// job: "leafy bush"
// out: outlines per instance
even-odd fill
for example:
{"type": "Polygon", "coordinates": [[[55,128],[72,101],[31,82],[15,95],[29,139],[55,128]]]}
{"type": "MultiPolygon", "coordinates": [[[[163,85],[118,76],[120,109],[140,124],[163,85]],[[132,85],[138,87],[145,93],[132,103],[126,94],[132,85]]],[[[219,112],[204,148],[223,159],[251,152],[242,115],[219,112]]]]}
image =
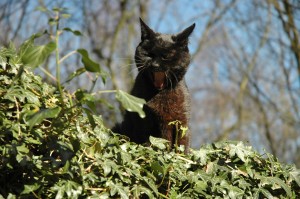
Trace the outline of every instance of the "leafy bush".
{"type": "MultiPolygon", "coordinates": [[[[60,88],[44,83],[40,77],[33,74],[30,69],[41,64],[52,52],[57,50],[55,43],[51,42],[43,46],[34,46],[34,39],[42,34],[32,36],[17,51],[12,45],[8,48],[1,48],[0,53],[0,182],[0,198],[153,198],[296,198],[300,198],[300,171],[293,166],[279,163],[277,159],[268,153],[262,156],[241,142],[223,142],[205,145],[198,150],[193,150],[187,155],[167,150],[166,140],[151,137],[149,146],[138,145],[128,142],[126,138],[119,135],[114,134],[104,126],[101,116],[94,115],[92,111],[96,99],[92,94],[79,90],[74,94],[63,91],[60,84],[60,88]]],[[[117,93],[116,98],[129,110],[133,110],[144,116],[141,108],[144,101],[133,97],[121,91],[108,91],[117,93]]],[[[87,71],[103,74],[98,65],[90,59],[86,51],[82,49],[77,51],[82,57],[83,68],[70,76],[71,79],[82,72],[87,71]]]]}

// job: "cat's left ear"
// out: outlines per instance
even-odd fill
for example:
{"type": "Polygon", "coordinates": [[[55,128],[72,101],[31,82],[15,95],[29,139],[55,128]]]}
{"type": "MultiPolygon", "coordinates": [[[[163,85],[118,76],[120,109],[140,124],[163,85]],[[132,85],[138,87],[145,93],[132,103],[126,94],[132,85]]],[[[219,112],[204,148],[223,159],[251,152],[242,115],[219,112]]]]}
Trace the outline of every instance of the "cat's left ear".
{"type": "Polygon", "coordinates": [[[193,31],[195,27],[195,23],[193,24],[184,30],[180,33],[176,35],[175,36],[174,38],[175,42],[179,43],[180,44],[187,45],[188,43],[188,39],[190,35],[193,31]]]}
{"type": "Polygon", "coordinates": [[[141,32],[141,39],[142,41],[146,39],[151,39],[155,36],[155,32],[140,18],[141,32]]]}

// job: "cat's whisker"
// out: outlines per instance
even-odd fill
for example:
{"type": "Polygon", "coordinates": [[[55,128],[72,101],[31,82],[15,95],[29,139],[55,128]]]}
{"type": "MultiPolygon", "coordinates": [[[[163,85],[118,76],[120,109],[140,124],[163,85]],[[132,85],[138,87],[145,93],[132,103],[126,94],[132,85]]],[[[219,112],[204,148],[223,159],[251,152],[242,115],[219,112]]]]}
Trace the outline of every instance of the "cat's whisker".
{"type": "Polygon", "coordinates": [[[171,73],[174,77],[177,83],[179,82],[179,81],[176,75],[173,71],[170,70],[171,73]]]}
{"type": "Polygon", "coordinates": [[[130,74],[134,72],[136,70],[138,70],[144,66],[142,65],[143,66],[135,67],[128,72],[128,74],[130,74]]]}
{"type": "Polygon", "coordinates": [[[128,58],[124,57],[117,57],[113,59],[118,60],[128,60],[135,61],[135,59],[133,58],[126,57],[128,58]]]}
{"type": "MultiPolygon", "coordinates": [[[[175,77],[176,82],[177,84],[178,80],[175,74],[173,74],[175,73],[170,70],[169,72],[171,73],[169,74],[175,77]]],[[[173,86],[172,76],[171,78],[171,76],[169,77],[168,77],[171,83],[172,90],[173,88],[174,90],[173,86]]],[[[174,88],[176,86],[175,84],[174,88]]]]}
{"type": "Polygon", "coordinates": [[[119,67],[122,69],[124,69],[129,67],[130,66],[134,66],[136,64],[132,63],[130,64],[126,64],[119,67]]]}
{"type": "Polygon", "coordinates": [[[166,71],[165,74],[167,81],[167,85],[169,81],[170,83],[171,91],[173,88],[172,81],[170,77],[168,75],[166,71]]]}
{"type": "Polygon", "coordinates": [[[127,64],[120,66],[121,70],[124,70],[130,67],[131,68],[129,72],[129,75],[131,73],[135,70],[140,68],[144,66],[136,67],[136,64],[140,64],[144,65],[145,62],[138,62],[136,63],[132,62],[134,63],[127,64]]]}
{"type": "Polygon", "coordinates": [[[143,65],[139,68],[141,68],[141,70],[139,70],[138,74],[142,73],[143,72],[150,66],[146,65],[143,65]]]}

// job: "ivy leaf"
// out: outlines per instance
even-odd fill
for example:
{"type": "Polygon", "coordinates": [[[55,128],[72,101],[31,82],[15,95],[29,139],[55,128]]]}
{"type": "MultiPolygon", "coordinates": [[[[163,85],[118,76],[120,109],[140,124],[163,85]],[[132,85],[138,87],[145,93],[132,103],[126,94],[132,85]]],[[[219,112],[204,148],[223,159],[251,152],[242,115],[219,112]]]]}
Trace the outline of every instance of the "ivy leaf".
{"type": "Polygon", "coordinates": [[[38,6],[34,9],[37,11],[45,12],[46,14],[46,12],[49,13],[50,12],[46,7],[42,6],[38,6]]]}
{"type": "Polygon", "coordinates": [[[30,194],[30,193],[35,191],[35,190],[39,189],[40,185],[36,183],[32,185],[24,185],[24,188],[22,192],[21,191],[21,195],[24,194],[30,194]]]}
{"type": "Polygon", "coordinates": [[[82,59],[81,60],[84,65],[85,69],[90,72],[96,72],[101,73],[100,65],[91,59],[90,58],[87,51],[84,49],[78,49],[77,51],[82,57],[82,59]]]}
{"type": "Polygon", "coordinates": [[[69,199],[70,198],[78,198],[82,192],[82,186],[81,186],[75,182],[74,181],[70,181],[70,180],[66,182],[65,185],[65,191],[69,199]]]}
{"type": "Polygon", "coordinates": [[[202,165],[206,164],[208,160],[208,152],[210,152],[206,149],[202,148],[201,147],[199,151],[193,151],[193,153],[197,160],[199,160],[202,165]]]}
{"type": "Polygon", "coordinates": [[[100,65],[100,64],[94,61],[89,57],[88,52],[84,49],[78,49],[77,51],[82,57],[81,61],[83,64],[85,69],[90,72],[97,73],[97,78],[99,74],[100,75],[104,84],[106,83],[106,79],[108,75],[107,74],[106,72],[101,70],[100,65]]]}
{"type": "Polygon", "coordinates": [[[31,116],[31,118],[27,120],[28,126],[29,124],[30,129],[32,129],[32,127],[41,123],[44,119],[49,118],[56,118],[60,112],[61,111],[61,107],[55,107],[57,108],[46,109],[42,109],[38,112],[31,116]]]}
{"type": "Polygon", "coordinates": [[[166,140],[161,138],[158,138],[150,136],[149,139],[150,143],[154,146],[162,150],[166,149],[166,145],[169,141],[166,140]]]}
{"type": "Polygon", "coordinates": [[[71,30],[73,29],[66,27],[68,28],[65,28],[62,30],[73,33],[75,36],[82,36],[82,33],[80,31],[76,30],[71,30]]]}
{"type": "Polygon", "coordinates": [[[291,189],[285,184],[285,182],[280,179],[281,178],[269,176],[265,177],[262,176],[261,179],[262,179],[262,183],[267,183],[268,181],[268,183],[273,185],[276,184],[278,185],[285,190],[288,197],[291,197],[292,195],[291,189]]]}
{"type": "Polygon", "coordinates": [[[123,91],[119,90],[117,90],[116,93],[116,99],[120,102],[125,109],[130,112],[137,112],[141,118],[145,118],[145,112],[143,111],[143,107],[146,102],[145,100],[134,96],[127,93],[123,91]]]}
{"type": "Polygon", "coordinates": [[[290,176],[295,180],[299,187],[300,187],[300,170],[298,169],[299,170],[295,170],[290,172],[290,176]]]}
{"type": "Polygon", "coordinates": [[[168,167],[165,167],[158,162],[160,161],[155,161],[151,163],[151,168],[153,172],[157,175],[161,174],[165,175],[168,167]]]}
{"type": "Polygon", "coordinates": [[[21,58],[23,63],[33,68],[35,68],[43,63],[48,57],[56,48],[56,44],[53,42],[49,42],[49,43],[45,45],[35,46],[35,45],[28,47],[24,53],[21,58]]]}
{"type": "Polygon", "coordinates": [[[228,145],[229,149],[229,154],[231,157],[235,157],[233,156],[236,155],[244,162],[247,162],[247,157],[251,155],[251,151],[246,147],[244,145],[242,142],[238,142],[235,146],[235,144],[230,144],[228,145]]]}
{"type": "Polygon", "coordinates": [[[113,183],[112,181],[108,181],[106,184],[110,189],[110,195],[112,196],[116,196],[114,195],[118,194],[122,197],[120,198],[127,199],[129,198],[128,195],[124,189],[124,187],[118,183],[113,183]]]}
{"type": "Polygon", "coordinates": [[[31,37],[21,44],[19,51],[19,55],[21,58],[21,60],[24,56],[24,55],[28,50],[28,49],[33,47],[34,45],[34,41],[35,39],[40,37],[44,35],[45,34],[47,34],[47,30],[43,31],[45,32],[40,32],[33,35],[31,37]]]}
{"type": "Polygon", "coordinates": [[[17,146],[16,148],[18,152],[27,153],[29,152],[29,150],[25,145],[25,144],[20,145],[22,146],[17,146]]]}
{"type": "Polygon", "coordinates": [[[261,198],[262,196],[258,193],[262,193],[266,198],[271,198],[269,199],[273,198],[273,195],[267,190],[263,188],[258,188],[260,189],[255,189],[256,191],[254,193],[254,198],[261,198]]]}
{"type": "Polygon", "coordinates": [[[149,197],[147,198],[155,198],[154,195],[153,195],[151,190],[143,186],[139,185],[134,185],[132,190],[134,198],[140,198],[143,192],[144,193],[149,197]]]}

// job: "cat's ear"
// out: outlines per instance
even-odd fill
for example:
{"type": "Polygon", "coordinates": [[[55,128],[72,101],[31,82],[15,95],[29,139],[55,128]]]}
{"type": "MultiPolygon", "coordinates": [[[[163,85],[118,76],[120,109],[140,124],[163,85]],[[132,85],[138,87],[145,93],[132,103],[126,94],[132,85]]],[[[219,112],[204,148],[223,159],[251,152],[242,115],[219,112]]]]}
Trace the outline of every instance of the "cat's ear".
{"type": "Polygon", "coordinates": [[[187,45],[188,43],[188,39],[190,35],[193,31],[195,27],[195,23],[193,24],[178,34],[174,37],[175,42],[180,44],[187,45]]]}
{"type": "Polygon", "coordinates": [[[141,39],[142,41],[146,39],[150,39],[154,37],[155,36],[155,32],[149,27],[148,27],[144,21],[140,18],[141,32],[141,39]]]}

